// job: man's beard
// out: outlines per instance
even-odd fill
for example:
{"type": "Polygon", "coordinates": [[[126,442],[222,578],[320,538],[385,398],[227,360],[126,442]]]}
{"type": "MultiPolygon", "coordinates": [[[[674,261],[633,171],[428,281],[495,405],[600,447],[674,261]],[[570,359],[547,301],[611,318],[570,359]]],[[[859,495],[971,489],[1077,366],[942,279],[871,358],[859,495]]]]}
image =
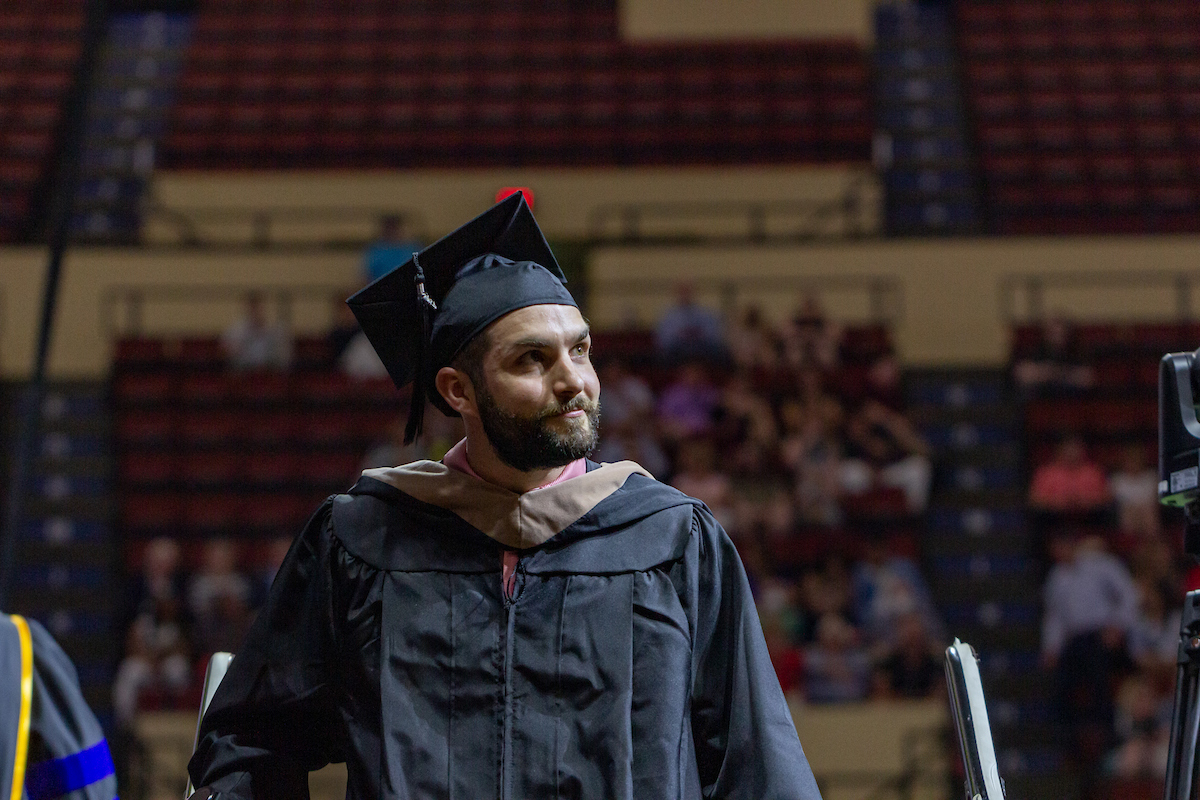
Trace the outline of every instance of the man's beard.
{"type": "Polygon", "coordinates": [[[500,409],[489,391],[484,387],[478,394],[478,408],[484,432],[500,460],[507,465],[522,472],[561,467],[587,455],[597,445],[600,411],[599,402],[590,400],[581,394],[566,403],[554,405],[531,416],[519,416],[500,409]],[[550,418],[575,410],[584,410],[587,422],[585,427],[579,418],[562,420],[569,428],[561,433],[551,429],[550,418]]]}

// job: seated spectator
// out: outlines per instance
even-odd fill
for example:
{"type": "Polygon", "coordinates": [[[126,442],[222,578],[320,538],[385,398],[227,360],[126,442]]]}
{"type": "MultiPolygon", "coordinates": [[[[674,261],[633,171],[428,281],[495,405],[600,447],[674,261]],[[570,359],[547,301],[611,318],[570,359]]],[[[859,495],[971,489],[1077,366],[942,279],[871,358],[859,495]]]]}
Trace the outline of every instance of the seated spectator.
{"type": "Polygon", "coordinates": [[[704,502],[717,520],[725,528],[735,527],[734,507],[731,482],[729,476],[716,470],[716,451],[713,442],[706,438],[693,438],[681,442],[677,459],[677,470],[670,484],[682,492],[704,502]]]}
{"type": "Polygon", "coordinates": [[[221,340],[221,345],[226,354],[230,367],[236,370],[272,369],[285,370],[290,367],[293,354],[292,336],[282,324],[268,322],[264,295],[260,292],[253,292],[247,296],[244,315],[223,333],[221,340]]]}
{"type": "Polygon", "coordinates": [[[716,437],[725,456],[725,469],[735,475],[754,477],[765,476],[770,470],[770,461],[778,439],[775,417],[770,404],[755,392],[747,374],[738,371],[727,383],[715,410],[716,437]]]}
{"type": "Polygon", "coordinates": [[[1168,680],[1173,678],[1178,654],[1181,626],[1181,599],[1163,582],[1157,581],[1137,580],[1138,606],[1136,621],[1129,635],[1129,651],[1141,669],[1150,677],[1168,680]]]}
{"type": "Polygon", "coordinates": [[[655,399],[653,391],[644,379],[630,371],[624,358],[613,356],[601,359],[597,369],[603,390],[603,425],[602,436],[609,431],[630,429],[650,431],[653,427],[655,406],[655,399]]]}
{"type": "Polygon", "coordinates": [[[839,351],[841,336],[841,328],[829,321],[816,295],[810,293],[804,297],[788,324],[784,326],[782,337],[783,360],[786,366],[794,372],[814,368],[820,372],[828,372],[838,365],[840,356],[839,351]]]}
{"type": "Polygon", "coordinates": [[[1145,676],[1133,675],[1123,682],[1118,693],[1116,703],[1116,733],[1119,743],[1107,759],[1106,772],[1125,778],[1151,777],[1160,778],[1166,773],[1169,747],[1171,710],[1170,703],[1155,692],[1152,684],[1145,676]]]}
{"type": "Polygon", "coordinates": [[[803,622],[795,601],[796,587],[789,581],[774,577],[766,577],[757,591],[757,604],[769,654],[784,692],[799,690],[802,683],[803,653],[796,645],[797,633],[803,622]]]}
{"type": "Polygon", "coordinates": [[[797,516],[802,522],[825,526],[836,526],[842,522],[842,511],[839,503],[842,448],[838,433],[843,415],[841,407],[833,398],[825,397],[814,407],[807,409],[797,401],[786,402],[779,411],[783,427],[783,436],[780,446],[780,460],[792,474],[793,494],[797,516]]]}
{"type": "Polygon", "coordinates": [[[1144,447],[1139,444],[1130,444],[1123,447],[1120,466],[1110,477],[1111,492],[1116,504],[1118,523],[1121,532],[1135,536],[1156,536],[1161,529],[1160,508],[1158,500],[1158,471],[1147,464],[1144,447]]]}
{"type": "Polygon", "coordinates": [[[719,363],[726,360],[727,352],[722,321],[717,313],[695,303],[694,288],[690,282],[681,282],[677,288],[677,303],[662,316],[655,330],[655,346],[660,359],[664,364],[672,364],[691,359],[696,359],[710,363],[719,363]]]}
{"type": "Polygon", "coordinates": [[[852,575],[852,614],[863,633],[868,648],[879,658],[898,649],[901,620],[913,614],[920,617],[926,634],[938,641],[945,640],[942,623],[933,603],[930,591],[916,564],[909,558],[894,554],[883,536],[877,534],[866,538],[862,557],[855,566],[852,575]]]}
{"type": "Polygon", "coordinates": [[[771,374],[777,369],[780,360],[779,353],[780,346],[778,335],[764,318],[760,306],[750,305],[744,309],[742,315],[732,327],[729,336],[729,347],[732,359],[736,368],[749,374],[771,374]]]}
{"type": "Polygon", "coordinates": [[[804,693],[808,702],[815,703],[849,702],[865,699],[868,693],[870,678],[870,664],[867,654],[859,645],[856,631],[844,618],[832,613],[822,616],[817,624],[815,642],[804,650],[804,693]]]}
{"type": "Polygon", "coordinates": [[[380,221],[380,234],[378,239],[368,247],[363,258],[363,269],[366,280],[373,281],[387,274],[412,258],[413,254],[424,249],[422,241],[410,231],[406,219],[400,215],[390,214],[382,217],[380,221]]]}
{"type": "Polygon", "coordinates": [[[721,398],[721,392],[710,381],[706,367],[701,362],[687,362],[678,370],[675,381],[662,392],[657,409],[658,420],[663,433],[667,438],[676,441],[710,434],[714,423],[714,415],[721,398]]]}
{"type": "Polygon", "coordinates": [[[178,708],[188,697],[192,684],[192,650],[189,639],[189,631],[184,621],[181,604],[176,597],[157,598],[149,607],[139,612],[126,634],[125,652],[113,680],[113,707],[115,719],[119,727],[128,727],[139,710],[147,705],[146,698],[153,697],[152,706],[163,708],[178,708]]]}
{"type": "Polygon", "coordinates": [[[1045,320],[1042,327],[1042,334],[1037,350],[1027,358],[1017,361],[1013,368],[1013,378],[1018,387],[1028,394],[1054,394],[1066,392],[1076,392],[1090,388],[1095,382],[1095,372],[1082,355],[1076,339],[1074,327],[1061,315],[1055,314],[1045,320]]]}
{"type": "Polygon", "coordinates": [[[1113,682],[1128,661],[1129,637],[1137,622],[1138,591],[1124,563],[1106,551],[1102,537],[1078,537],[1070,528],[1057,531],[1051,540],[1051,553],[1055,561],[1043,589],[1042,658],[1044,666],[1054,671],[1054,695],[1060,722],[1066,727],[1069,747],[1080,768],[1091,772],[1112,743],[1114,716],[1113,682]]]}
{"type": "Polygon", "coordinates": [[[895,648],[878,663],[876,668],[874,693],[877,698],[892,698],[919,699],[942,695],[944,670],[943,661],[930,637],[923,618],[919,613],[911,612],[901,616],[898,621],[895,648]]]}
{"type": "Polygon", "coordinates": [[[1052,460],[1038,467],[1033,474],[1029,498],[1031,505],[1037,510],[1061,513],[1092,513],[1103,509],[1110,501],[1109,487],[1103,468],[1089,457],[1083,439],[1076,435],[1067,435],[1058,445],[1052,460]]]}
{"type": "Polygon", "coordinates": [[[180,549],[176,541],[160,536],[146,546],[142,572],[137,580],[125,642],[126,650],[115,675],[113,685],[114,712],[118,726],[127,726],[147,696],[154,696],[156,705],[174,707],[189,690],[192,682],[190,635],[190,627],[182,602],[182,576],[180,570],[180,549]]]}
{"type": "Polygon", "coordinates": [[[862,494],[876,487],[898,488],[903,490],[909,512],[915,514],[923,513],[927,505],[932,475],[929,447],[906,417],[876,400],[867,399],[848,420],[845,433],[846,456],[841,465],[841,486],[849,494],[862,494]]]}
{"type": "Polygon", "coordinates": [[[819,566],[806,569],[801,577],[799,587],[800,609],[805,623],[798,634],[804,641],[815,641],[817,621],[830,614],[836,615],[850,622],[852,615],[851,603],[852,589],[850,571],[844,559],[838,555],[832,554],[825,558],[819,566]]]}
{"type": "Polygon", "coordinates": [[[250,622],[251,584],[247,577],[236,569],[239,559],[239,549],[234,541],[229,539],[215,539],[205,543],[200,570],[193,577],[188,588],[188,608],[196,622],[197,644],[201,653],[235,650],[250,622]]]}
{"type": "Polygon", "coordinates": [[[360,329],[349,341],[337,359],[337,364],[343,374],[356,380],[367,381],[387,378],[388,374],[385,366],[372,347],[365,334],[360,329]]]}

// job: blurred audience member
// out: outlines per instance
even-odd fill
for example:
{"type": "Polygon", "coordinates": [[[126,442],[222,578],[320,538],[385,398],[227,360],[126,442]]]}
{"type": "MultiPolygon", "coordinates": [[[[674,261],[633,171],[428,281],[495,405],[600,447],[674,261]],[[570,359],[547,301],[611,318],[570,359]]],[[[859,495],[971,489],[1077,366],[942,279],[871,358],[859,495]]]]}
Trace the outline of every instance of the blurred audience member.
{"type": "Polygon", "coordinates": [[[648,383],[640,376],[630,371],[624,359],[618,356],[603,358],[597,368],[603,391],[603,425],[602,436],[610,430],[651,430],[654,422],[655,400],[654,394],[648,383]]]}
{"type": "Polygon", "coordinates": [[[236,370],[274,369],[285,370],[290,367],[293,355],[293,344],[291,335],[282,324],[270,322],[267,317],[265,298],[262,292],[253,292],[247,296],[244,315],[223,333],[220,343],[227,356],[229,365],[236,370]]]}
{"type": "Polygon", "coordinates": [[[717,440],[726,456],[723,462],[725,470],[737,476],[756,477],[766,476],[770,470],[773,453],[779,439],[774,413],[769,403],[755,392],[748,374],[737,372],[725,385],[715,411],[717,440]]]}
{"type": "Polygon", "coordinates": [[[1055,697],[1060,721],[1067,727],[1070,751],[1082,769],[1091,772],[1110,746],[1114,723],[1113,682],[1128,660],[1128,639],[1137,622],[1138,591],[1125,565],[1105,550],[1101,537],[1078,537],[1065,528],[1051,538],[1051,553],[1055,562],[1048,576],[1043,593],[1042,664],[1055,672],[1055,697]]]}
{"type": "Polygon", "coordinates": [[[1013,377],[1018,387],[1030,394],[1049,394],[1084,390],[1093,386],[1095,378],[1094,371],[1082,356],[1076,340],[1074,327],[1062,315],[1056,314],[1046,319],[1042,326],[1041,338],[1037,348],[1029,357],[1018,361],[1013,368],[1013,377]]]}
{"type": "Polygon", "coordinates": [[[721,319],[717,313],[695,303],[693,284],[684,281],[677,286],[677,303],[665,312],[655,329],[655,344],[660,359],[667,365],[690,359],[698,359],[711,363],[720,363],[726,359],[727,351],[721,319]]]}
{"type": "Polygon", "coordinates": [[[388,374],[385,366],[372,347],[365,334],[360,329],[349,341],[337,359],[337,364],[342,373],[353,379],[365,381],[388,378],[388,374]]]}
{"type": "Polygon", "coordinates": [[[944,639],[941,620],[933,604],[931,593],[916,564],[910,559],[891,552],[887,540],[879,533],[866,538],[863,555],[852,572],[852,614],[864,634],[867,645],[877,657],[897,649],[901,620],[914,614],[920,617],[926,634],[939,641],[944,639]]]}
{"type": "Polygon", "coordinates": [[[1076,435],[1067,435],[1057,446],[1052,460],[1038,467],[1033,474],[1029,498],[1032,506],[1037,510],[1061,513],[1086,513],[1098,511],[1109,503],[1110,495],[1107,479],[1101,466],[1090,458],[1082,438],[1076,435]]]}
{"type": "Polygon", "coordinates": [[[378,239],[368,247],[363,258],[363,272],[366,280],[373,281],[387,274],[412,258],[413,254],[424,249],[424,244],[410,231],[406,220],[402,215],[390,214],[382,217],[380,221],[380,234],[378,239]]]}
{"type": "Polygon", "coordinates": [[[190,687],[192,677],[189,640],[189,627],[182,604],[183,583],[180,568],[181,549],[175,541],[161,536],[149,542],[145,550],[142,570],[133,593],[132,616],[125,637],[125,654],[114,677],[113,690],[114,713],[119,726],[128,725],[146,695],[153,695],[157,704],[173,707],[190,687]]]}
{"type": "Polygon", "coordinates": [[[200,570],[192,579],[188,589],[188,607],[196,623],[197,644],[201,652],[210,653],[222,650],[232,651],[236,649],[250,621],[251,584],[247,577],[238,571],[239,549],[235,541],[228,539],[212,539],[204,545],[200,570]]]}
{"type": "Polygon", "coordinates": [[[1106,771],[1124,778],[1160,778],[1166,773],[1170,738],[1170,708],[1154,690],[1152,683],[1143,676],[1135,675],[1124,680],[1118,693],[1116,703],[1116,733],[1119,743],[1107,760],[1106,771]]]}
{"type": "Polygon", "coordinates": [[[815,638],[817,621],[829,614],[837,615],[849,622],[852,615],[851,603],[852,593],[852,583],[849,569],[844,558],[836,554],[830,554],[824,558],[819,566],[805,570],[800,581],[800,597],[806,622],[801,634],[807,642],[815,638]]]}
{"type": "Polygon", "coordinates": [[[800,305],[784,329],[782,338],[784,363],[794,372],[812,368],[822,372],[828,371],[836,367],[839,361],[840,328],[828,320],[817,296],[811,293],[802,298],[800,305]]]}
{"type": "Polygon", "coordinates": [[[139,709],[147,705],[176,709],[187,695],[192,683],[192,653],[179,599],[175,597],[158,598],[148,607],[139,612],[126,634],[125,655],[119,665],[113,681],[113,709],[117,724],[123,728],[129,725],[139,709]],[[153,697],[153,702],[147,703],[147,697],[153,697]]]}
{"type": "Polygon", "coordinates": [[[717,520],[726,528],[734,527],[733,497],[729,475],[716,470],[716,452],[713,440],[706,438],[693,438],[683,441],[680,445],[677,460],[677,469],[670,484],[680,491],[704,502],[717,520]]]}
{"type": "Polygon", "coordinates": [[[1139,602],[1136,621],[1129,634],[1129,650],[1141,669],[1153,677],[1166,681],[1173,677],[1178,655],[1181,626],[1181,599],[1167,586],[1160,582],[1137,580],[1139,602]]]}
{"type": "Polygon", "coordinates": [[[903,491],[909,511],[915,514],[923,513],[927,504],[932,476],[932,466],[927,445],[915,428],[904,415],[873,399],[867,399],[850,418],[846,426],[846,456],[841,465],[842,488],[849,494],[862,494],[876,487],[898,488],[903,491]]]}
{"type": "Polygon", "coordinates": [[[779,352],[780,346],[778,335],[764,318],[760,307],[756,305],[748,305],[731,329],[729,336],[729,348],[735,367],[749,374],[765,374],[769,375],[775,371],[779,364],[779,352]]]}
{"type": "Polygon", "coordinates": [[[845,619],[832,612],[821,617],[817,623],[815,642],[804,650],[804,695],[810,703],[830,703],[862,700],[867,696],[870,682],[870,664],[867,654],[858,644],[856,631],[845,619]]]}
{"type": "Polygon", "coordinates": [[[675,441],[710,434],[714,423],[714,415],[721,398],[721,391],[711,383],[706,367],[701,363],[693,361],[684,364],[677,372],[675,380],[665,389],[660,398],[657,411],[659,423],[664,434],[668,439],[675,441]]]}
{"type": "Polygon", "coordinates": [[[1110,480],[1112,496],[1116,503],[1119,528],[1124,533],[1140,536],[1156,536],[1161,528],[1158,498],[1158,472],[1146,463],[1145,447],[1138,443],[1126,445],[1122,450],[1120,466],[1112,475],[1110,480]]]}
{"type": "Polygon", "coordinates": [[[893,650],[878,663],[875,674],[876,679],[874,693],[877,697],[915,699],[941,695],[944,671],[943,660],[935,651],[935,646],[930,637],[923,618],[919,613],[911,612],[902,615],[897,622],[896,644],[893,650]]]}
{"type": "Polygon", "coordinates": [[[785,402],[779,411],[784,431],[780,447],[780,458],[783,464],[792,474],[794,500],[798,517],[802,522],[833,527],[841,523],[842,514],[839,502],[842,447],[837,434],[843,415],[841,407],[834,398],[824,397],[810,409],[795,401],[785,402]]]}

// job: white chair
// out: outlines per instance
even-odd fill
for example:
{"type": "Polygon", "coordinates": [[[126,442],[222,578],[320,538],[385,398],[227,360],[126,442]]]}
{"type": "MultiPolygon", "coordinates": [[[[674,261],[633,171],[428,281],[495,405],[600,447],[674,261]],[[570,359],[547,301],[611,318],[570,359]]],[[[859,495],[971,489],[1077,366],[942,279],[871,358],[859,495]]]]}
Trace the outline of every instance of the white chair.
{"type": "MultiPolygon", "coordinates": [[[[193,753],[199,741],[201,723],[208,707],[217,689],[224,677],[234,656],[227,652],[217,652],[212,655],[207,665],[193,748],[193,753]]],[[[189,776],[184,796],[186,800],[196,791],[189,776]]]]}

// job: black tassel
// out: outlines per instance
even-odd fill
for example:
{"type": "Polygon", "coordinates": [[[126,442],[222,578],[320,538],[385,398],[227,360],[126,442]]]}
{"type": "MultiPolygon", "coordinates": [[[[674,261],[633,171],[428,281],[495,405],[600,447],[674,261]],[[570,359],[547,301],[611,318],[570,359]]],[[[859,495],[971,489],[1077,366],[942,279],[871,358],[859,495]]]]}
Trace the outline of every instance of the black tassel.
{"type": "Polygon", "coordinates": [[[411,443],[422,433],[426,394],[426,382],[429,376],[428,353],[430,348],[431,318],[432,313],[437,310],[437,305],[426,291],[424,274],[418,260],[418,254],[414,252],[412,260],[415,268],[415,277],[416,295],[421,324],[421,333],[417,346],[409,416],[406,424],[404,442],[405,446],[411,443]]]}

